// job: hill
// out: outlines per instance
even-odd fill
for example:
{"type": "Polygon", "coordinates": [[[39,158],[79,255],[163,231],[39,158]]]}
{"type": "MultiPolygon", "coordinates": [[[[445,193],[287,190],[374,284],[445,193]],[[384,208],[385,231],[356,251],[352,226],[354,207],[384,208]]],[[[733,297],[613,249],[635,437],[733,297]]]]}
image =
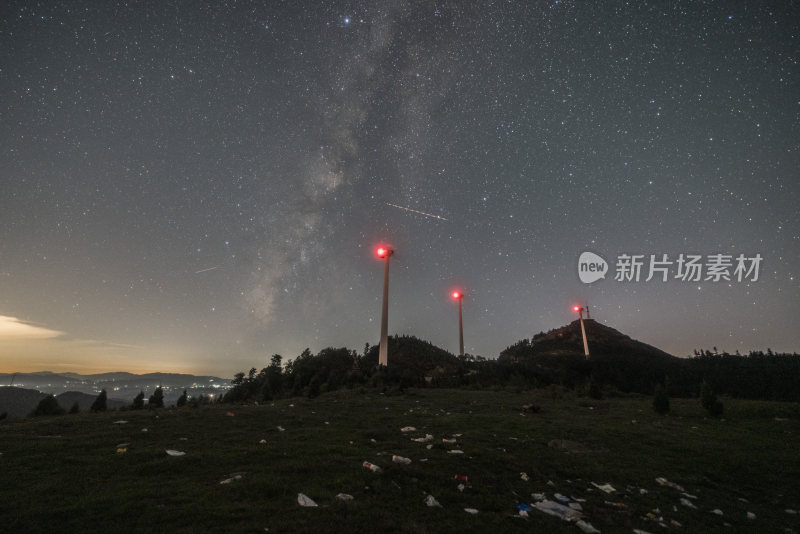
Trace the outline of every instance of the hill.
{"type": "MultiPolygon", "coordinates": [[[[499,356],[498,360],[510,359],[515,362],[522,358],[534,356],[553,356],[564,355],[583,356],[584,352],[580,321],[576,320],[567,325],[547,332],[535,335],[530,342],[520,342],[502,352],[499,356]]],[[[591,356],[612,356],[627,355],[645,358],[667,360],[675,357],[655,347],[632,338],[611,327],[602,324],[592,319],[586,319],[584,322],[589,350],[591,356]]]]}
{"type": "Polygon", "coordinates": [[[0,389],[0,415],[5,413],[11,418],[17,418],[26,417],[46,395],[36,390],[10,386],[2,386],[0,389]]]}
{"type": "Polygon", "coordinates": [[[73,373],[34,372],[36,373],[0,373],[0,384],[37,390],[41,392],[56,395],[68,392],[79,392],[94,396],[105,388],[109,396],[129,403],[142,390],[148,395],[160,386],[164,389],[166,402],[174,402],[184,389],[192,396],[214,396],[228,389],[231,380],[213,376],[167,373],[150,373],[138,375],[126,372],[116,372],[85,375],[73,373]]]}

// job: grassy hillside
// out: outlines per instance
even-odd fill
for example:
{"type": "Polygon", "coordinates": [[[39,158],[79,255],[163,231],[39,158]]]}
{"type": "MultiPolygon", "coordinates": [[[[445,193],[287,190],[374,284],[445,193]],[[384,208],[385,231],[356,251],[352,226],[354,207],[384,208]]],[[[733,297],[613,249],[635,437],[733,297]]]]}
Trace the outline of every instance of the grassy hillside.
{"type": "Polygon", "coordinates": [[[583,519],[601,531],[766,532],[800,531],[800,516],[787,512],[800,510],[800,468],[795,447],[800,430],[800,409],[797,404],[725,400],[726,420],[708,419],[696,400],[673,400],[670,416],[655,416],[647,398],[588,401],[553,391],[524,394],[479,391],[413,390],[410,394],[393,396],[344,390],[312,399],[289,399],[259,406],[214,406],[173,410],[85,414],[0,423],[0,523],[6,531],[161,532],[484,532],[581,532],[577,526],[534,509],[520,519],[517,506],[560,494],[580,503],[583,519]],[[301,491],[320,505],[314,508],[301,507],[296,500],[301,491]],[[361,465],[365,460],[381,466],[383,473],[376,474],[361,465]],[[659,476],[682,486],[683,491],[655,482],[659,476]],[[409,465],[392,463],[392,454],[412,459],[409,465]],[[427,507],[426,495],[434,496],[442,507],[427,507]],[[542,409],[536,414],[521,407],[532,402],[542,409]],[[337,500],[339,492],[354,496],[351,502],[337,500]],[[167,448],[185,452],[184,456],[168,456],[167,448]],[[608,494],[592,484],[613,486],[608,494]],[[461,490],[456,475],[468,477],[461,490]],[[431,442],[411,441],[432,434],[431,442]]]}

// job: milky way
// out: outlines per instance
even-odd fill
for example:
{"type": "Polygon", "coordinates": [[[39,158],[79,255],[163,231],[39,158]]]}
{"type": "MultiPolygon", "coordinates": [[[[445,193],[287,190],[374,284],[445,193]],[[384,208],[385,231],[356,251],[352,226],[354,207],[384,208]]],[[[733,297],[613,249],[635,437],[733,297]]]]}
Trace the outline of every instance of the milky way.
{"type": "Polygon", "coordinates": [[[266,363],[273,352],[291,359],[307,347],[345,346],[359,350],[378,341],[383,270],[372,249],[379,242],[392,244],[389,332],[419,336],[453,352],[457,350],[457,305],[447,295],[462,287],[466,352],[491,357],[513,342],[573,321],[572,304],[589,303],[593,318],[681,357],[697,348],[798,350],[800,230],[798,162],[800,151],[800,8],[784,2],[733,5],[729,2],[415,2],[45,2],[9,1],[0,8],[0,360],[0,370],[136,369],[231,373],[266,363]],[[579,279],[578,258],[588,250],[608,262],[608,276],[586,285],[579,279]],[[641,277],[615,276],[628,257],[642,257],[641,277]],[[689,256],[698,257],[703,271],[697,280],[680,271],[689,256]],[[760,255],[758,278],[736,266],[760,255]]]}

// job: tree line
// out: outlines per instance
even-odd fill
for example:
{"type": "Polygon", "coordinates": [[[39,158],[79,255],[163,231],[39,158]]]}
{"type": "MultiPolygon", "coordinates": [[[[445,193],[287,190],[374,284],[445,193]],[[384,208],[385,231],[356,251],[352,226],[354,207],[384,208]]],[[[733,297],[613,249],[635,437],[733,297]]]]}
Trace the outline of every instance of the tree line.
{"type": "Polygon", "coordinates": [[[342,388],[381,388],[388,391],[402,390],[408,387],[435,387],[489,389],[507,388],[525,390],[555,386],[586,393],[600,391],[653,395],[659,386],[672,397],[698,397],[705,382],[716,394],[746,399],[800,401],[800,389],[796,385],[800,375],[800,355],[753,351],[746,355],[699,351],[691,358],[638,354],[633,350],[624,348],[586,358],[581,354],[536,354],[531,340],[523,340],[507,348],[499,358],[491,360],[471,355],[458,357],[413,336],[392,336],[389,343],[389,367],[377,366],[378,346],[366,345],[361,353],[345,348],[327,348],[314,355],[307,348],[296,358],[284,363],[282,355],[273,355],[268,366],[259,371],[255,368],[236,374],[222,402],[256,402],[294,396],[316,397],[321,393],[342,388]]]}

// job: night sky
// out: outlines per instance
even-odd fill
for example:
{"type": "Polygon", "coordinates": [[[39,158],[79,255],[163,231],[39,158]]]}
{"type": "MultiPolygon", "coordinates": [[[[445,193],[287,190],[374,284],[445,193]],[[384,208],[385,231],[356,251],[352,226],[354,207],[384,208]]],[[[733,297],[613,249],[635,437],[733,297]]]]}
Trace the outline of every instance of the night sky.
{"type": "Polygon", "coordinates": [[[347,347],[360,351],[379,340],[383,263],[373,255],[377,243],[391,243],[389,333],[414,335],[457,353],[458,309],[448,292],[462,288],[466,352],[492,358],[510,344],[575,320],[572,304],[589,305],[592,318],[680,357],[714,345],[721,351],[800,351],[800,64],[800,4],[789,2],[718,2],[419,1],[355,2],[280,1],[73,1],[4,1],[0,16],[0,371],[171,371],[225,375],[266,365],[271,354],[295,358],[304,348],[347,347]],[[608,261],[607,277],[587,285],[578,278],[578,257],[587,250],[608,261]],[[643,256],[642,277],[616,279],[618,259],[626,254],[643,256]],[[679,270],[681,257],[699,256],[699,281],[679,270]],[[647,281],[652,254],[667,267],[647,281]]]}

